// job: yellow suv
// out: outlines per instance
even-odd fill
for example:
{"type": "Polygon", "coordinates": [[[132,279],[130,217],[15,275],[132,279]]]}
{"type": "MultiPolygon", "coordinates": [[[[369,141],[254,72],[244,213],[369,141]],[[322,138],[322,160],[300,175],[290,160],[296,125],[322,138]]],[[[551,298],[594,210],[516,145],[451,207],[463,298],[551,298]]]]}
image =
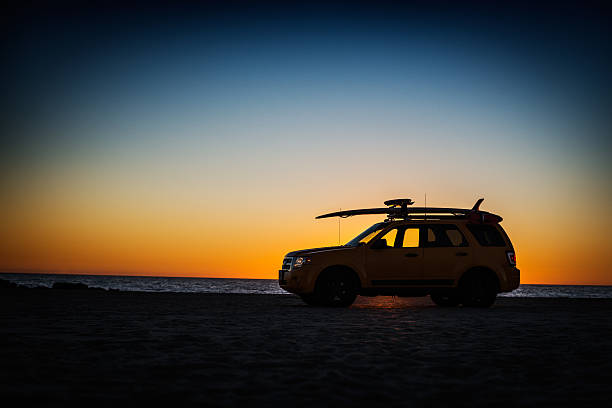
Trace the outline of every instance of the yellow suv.
{"type": "Polygon", "coordinates": [[[343,246],[317,248],[290,252],[285,256],[279,275],[279,287],[299,295],[308,305],[327,306],[351,306],[357,295],[368,296],[386,295],[409,296],[429,296],[439,306],[458,306],[488,307],[493,304],[498,293],[512,291],[520,285],[520,272],[516,267],[516,257],[512,243],[500,224],[502,217],[479,209],[483,199],[479,199],[472,209],[412,207],[413,201],[409,199],[386,200],[387,207],[343,211],[322,215],[315,218],[342,217],[364,214],[387,214],[387,220],[373,225],[343,246]]]}

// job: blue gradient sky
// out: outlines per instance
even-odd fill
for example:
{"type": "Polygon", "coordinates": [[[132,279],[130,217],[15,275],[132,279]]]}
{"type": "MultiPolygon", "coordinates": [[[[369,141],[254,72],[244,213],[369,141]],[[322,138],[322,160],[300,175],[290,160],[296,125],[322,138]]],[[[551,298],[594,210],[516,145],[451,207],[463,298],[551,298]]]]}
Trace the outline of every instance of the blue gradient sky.
{"type": "MultiPolygon", "coordinates": [[[[610,209],[612,81],[610,15],[596,5],[490,7],[452,4],[332,3],[246,5],[220,2],[194,8],[74,7],[16,9],[9,13],[5,51],[1,179],[6,234],[0,241],[6,261],[0,267],[44,270],[213,276],[274,276],[278,259],[294,245],[310,245],[329,238],[332,226],[310,224],[319,210],[377,205],[394,196],[431,197],[430,205],[470,206],[478,196],[507,219],[507,229],[516,231],[515,246],[526,248],[527,280],[555,283],[555,271],[563,267],[564,282],[611,283],[606,267],[610,245],[599,243],[594,253],[585,241],[582,256],[573,267],[562,266],[558,255],[569,246],[562,234],[576,235],[576,226],[565,219],[578,203],[590,201],[601,214],[610,209]],[[241,264],[244,274],[223,261],[230,250],[211,248],[210,240],[242,227],[246,210],[255,231],[275,230],[265,245],[251,231],[238,234],[259,242],[252,251],[256,266],[241,264]],[[581,278],[581,261],[598,258],[589,278],[581,278]],[[149,247],[169,254],[161,259],[149,256],[149,247]],[[282,203],[290,208],[275,215],[269,208],[282,203]],[[131,239],[112,243],[128,229],[131,239]],[[544,216],[533,215],[533,208],[547,208],[544,216]],[[132,242],[153,239],[150,247],[132,242]],[[57,235],[66,239],[51,245],[57,235]],[[92,242],[86,250],[79,242],[92,242]]],[[[593,222],[594,236],[604,237],[611,220],[607,214],[602,222],[593,222]]]]}

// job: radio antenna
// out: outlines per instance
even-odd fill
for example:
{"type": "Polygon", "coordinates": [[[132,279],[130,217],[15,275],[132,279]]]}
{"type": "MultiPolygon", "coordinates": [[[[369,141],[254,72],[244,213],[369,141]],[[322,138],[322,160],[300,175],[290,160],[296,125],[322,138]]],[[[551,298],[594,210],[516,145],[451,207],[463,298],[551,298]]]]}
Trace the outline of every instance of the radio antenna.
{"type": "MultiPolygon", "coordinates": [[[[338,246],[340,246],[341,239],[340,232],[340,218],[342,217],[338,217],[338,246]]],[[[341,207],[339,210],[341,211],[341,207]]]]}
{"type": "Polygon", "coordinates": [[[427,216],[427,197],[425,192],[424,209],[425,207],[424,215],[425,220],[427,216]]]}

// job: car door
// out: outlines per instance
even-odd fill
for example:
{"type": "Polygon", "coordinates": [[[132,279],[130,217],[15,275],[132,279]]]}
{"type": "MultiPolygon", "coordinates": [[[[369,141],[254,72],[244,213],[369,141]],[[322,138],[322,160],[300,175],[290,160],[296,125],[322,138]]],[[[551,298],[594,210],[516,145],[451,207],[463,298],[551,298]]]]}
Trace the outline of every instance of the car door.
{"type": "Polygon", "coordinates": [[[418,285],[423,273],[423,249],[420,244],[420,238],[421,234],[419,226],[399,226],[389,230],[369,243],[366,253],[366,271],[373,286],[403,286],[418,285]]]}
{"type": "Polygon", "coordinates": [[[423,280],[428,281],[431,286],[446,286],[451,285],[472,265],[472,249],[469,245],[467,240],[457,226],[450,224],[431,224],[425,226],[424,233],[422,238],[424,246],[424,273],[423,280]]]}

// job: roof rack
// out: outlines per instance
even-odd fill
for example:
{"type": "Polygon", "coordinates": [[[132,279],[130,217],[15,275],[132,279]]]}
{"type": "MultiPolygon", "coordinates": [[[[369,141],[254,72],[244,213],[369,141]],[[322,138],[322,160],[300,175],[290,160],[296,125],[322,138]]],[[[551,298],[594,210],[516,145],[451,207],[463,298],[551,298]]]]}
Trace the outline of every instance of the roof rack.
{"type": "Polygon", "coordinates": [[[471,209],[434,207],[408,207],[414,203],[411,199],[398,199],[388,200],[384,202],[387,208],[372,208],[340,211],[317,216],[316,219],[335,217],[347,218],[355,215],[386,214],[389,221],[400,219],[424,219],[433,218],[437,219],[442,218],[446,219],[467,218],[470,222],[481,223],[497,223],[503,220],[499,215],[480,210],[479,208],[484,199],[480,198],[471,209]]]}

